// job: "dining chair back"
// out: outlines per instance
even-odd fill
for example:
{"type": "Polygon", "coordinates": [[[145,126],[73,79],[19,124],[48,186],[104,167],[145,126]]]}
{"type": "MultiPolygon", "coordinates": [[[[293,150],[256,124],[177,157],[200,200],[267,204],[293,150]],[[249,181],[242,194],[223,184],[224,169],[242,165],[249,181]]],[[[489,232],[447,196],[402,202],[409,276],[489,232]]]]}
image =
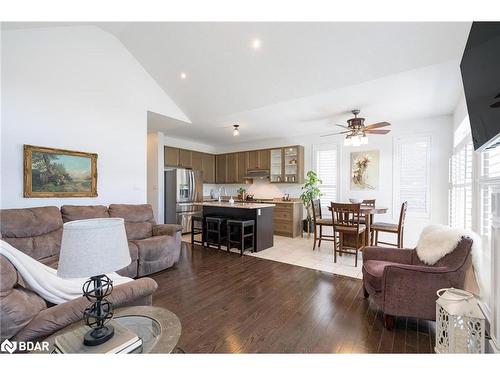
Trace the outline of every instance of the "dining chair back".
{"type": "Polygon", "coordinates": [[[337,262],[337,251],[341,256],[343,253],[350,254],[355,254],[355,265],[357,268],[358,252],[363,245],[363,233],[365,230],[365,225],[360,223],[360,208],[361,204],[357,203],[337,203],[331,202],[331,208],[334,233],[334,262],[337,262]],[[339,242],[338,247],[336,236],[337,232],[339,235],[339,242]]]}
{"type": "Polygon", "coordinates": [[[371,207],[375,207],[376,199],[366,199],[362,201],[362,205],[368,206],[371,207]]]}
{"type": "Polygon", "coordinates": [[[317,241],[320,248],[322,240],[329,241],[333,241],[333,235],[323,234],[323,226],[333,227],[332,219],[326,218],[322,218],[321,207],[321,203],[320,199],[313,200],[311,205],[312,211],[312,216],[314,228],[314,235],[313,250],[315,250],[317,241]]]}

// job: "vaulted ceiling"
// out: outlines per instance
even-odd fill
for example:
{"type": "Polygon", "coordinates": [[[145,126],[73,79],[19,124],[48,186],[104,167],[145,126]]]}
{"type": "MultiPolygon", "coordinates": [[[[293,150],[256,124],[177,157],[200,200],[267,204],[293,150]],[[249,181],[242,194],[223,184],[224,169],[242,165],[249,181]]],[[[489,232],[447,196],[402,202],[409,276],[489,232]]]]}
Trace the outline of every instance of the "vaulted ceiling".
{"type": "Polygon", "coordinates": [[[170,135],[215,144],[282,136],[290,131],[295,134],[330,131],[332,122],[346,120],[350,110],[358,106],[369,122],[451,114],[461,91],[459,64],[471,23],[438,22],[402,23],[379,22],[375,23],[338,22],[332,23],[178,23],[167,22],[149,23],[93,23],[114,34],[191,120],[192,124],[185,124],[156,116],[149,126],[155,130],[163,130],[170,135]],[[231,123],[241,123],[241,135],[238,140],[231,136],[231,123]],[[262,44],[259,49],[252,48],[252,41],[258,38],[262,44]]]}

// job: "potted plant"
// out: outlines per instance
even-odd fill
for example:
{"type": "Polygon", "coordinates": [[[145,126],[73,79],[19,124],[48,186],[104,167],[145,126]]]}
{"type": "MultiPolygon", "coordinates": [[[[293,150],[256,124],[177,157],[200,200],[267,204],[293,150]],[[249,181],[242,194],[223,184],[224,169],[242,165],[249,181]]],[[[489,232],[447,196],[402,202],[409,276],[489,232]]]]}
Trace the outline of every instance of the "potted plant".
{"type": "Polygon", "coordinates": [[[241,187],[238,190],[238,199],[243,200],[245,200],[246,190],[245,188],[241,187]]]}
{"type": "Polygon", "coordinates": [[[320,197],[322,194],[318,186],[322,182],[314,171],[311,170],[307,172],[307,177],[304,184],[302,188],[302,192],[300,198],[304,205],[306,209],[307,217],[304,223],[304,228],[308,234],[313,230],[312,209],[312,201],[320,197]]]}

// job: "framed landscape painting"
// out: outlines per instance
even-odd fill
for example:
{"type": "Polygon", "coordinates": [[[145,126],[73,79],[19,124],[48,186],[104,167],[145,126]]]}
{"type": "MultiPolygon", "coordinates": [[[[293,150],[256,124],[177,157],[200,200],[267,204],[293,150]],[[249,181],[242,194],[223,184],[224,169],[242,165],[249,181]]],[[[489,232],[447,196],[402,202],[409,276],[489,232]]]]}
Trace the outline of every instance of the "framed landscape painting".
{"type": "Polygon", "coordinates": [[[24,197],[97,197],[97,154],[42,147],[28,145],[24,145],[24,197]]]}
{"type": "Polygon", "coordinates": [[[351,190],[377,190],[379,183],[379,153],[378,149],[373,151],[351,152],[351,190]]]}

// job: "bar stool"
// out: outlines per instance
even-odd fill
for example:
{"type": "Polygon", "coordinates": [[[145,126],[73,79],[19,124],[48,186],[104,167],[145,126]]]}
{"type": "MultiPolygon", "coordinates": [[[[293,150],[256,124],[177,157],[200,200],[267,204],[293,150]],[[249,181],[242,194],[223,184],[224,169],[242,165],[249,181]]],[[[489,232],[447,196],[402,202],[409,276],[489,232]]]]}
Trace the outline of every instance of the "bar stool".
{"type": "Polygon", "coordinates": [[[254,246],[255,220],[239,220],[233,219],[231,220],[227,220],[227,251],[230,251],[231,244],[238,244],[240,251],[240,256],[242,256],[244,251],[247,250],[254,252],[254,246]],[[245,241],[247,238],[251,238],[251,245],[245,248],[245,241]],[[245,231],[246,228],[251,228],[251,232],[245,231]],[[234,239],[232,238],[237,235],[234,239]]]}
{"type": "Polygon", "coordinates": [[[206,217],[205,222],[206,228],[205,235],[206,247],[215,246],[220,250],[221,248],[221,244],[227,239],[227,235],[226,226],[227,218],[223,217],[206,217]]]}
{"type": "Polygon", "coordinates": [[[192,227],[191,236],[191,243],[194,244],[198,244],[204,246],[205,242],[204,223],[204,218],[201,216],[192,216],[191,219],[191,229],[192,227]],[[200,234],[201,236],[201,240],[195,240],[195,236],[200,234]]]}

